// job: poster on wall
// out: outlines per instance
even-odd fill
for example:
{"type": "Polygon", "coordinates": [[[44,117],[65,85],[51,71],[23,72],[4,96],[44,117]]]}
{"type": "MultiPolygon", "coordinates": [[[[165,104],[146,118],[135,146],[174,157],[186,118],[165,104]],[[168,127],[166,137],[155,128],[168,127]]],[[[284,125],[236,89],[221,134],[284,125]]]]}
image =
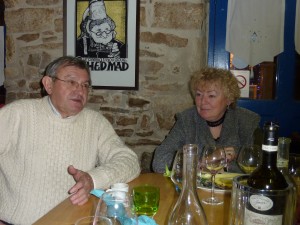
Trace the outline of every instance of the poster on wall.
{"type": "Polygon", "coordinates": [[[92,86],[97,89],[134,90],[138,90],[138,0],[64,0],[64,54],[79,57],[86,61],[91,71],[92,86]]]}

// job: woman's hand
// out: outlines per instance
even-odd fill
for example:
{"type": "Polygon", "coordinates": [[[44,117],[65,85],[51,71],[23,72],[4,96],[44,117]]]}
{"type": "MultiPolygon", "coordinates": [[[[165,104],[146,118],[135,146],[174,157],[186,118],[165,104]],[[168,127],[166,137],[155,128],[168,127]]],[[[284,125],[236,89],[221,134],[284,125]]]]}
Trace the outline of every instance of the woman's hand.
{"type": "Polygon", "coordinates": [[[233,147],[225,147],[224,149],[225,151],[227,162],[230,162],[234,160],[235,158],[236,160],[236,155],[235,148],[233,147]]]}

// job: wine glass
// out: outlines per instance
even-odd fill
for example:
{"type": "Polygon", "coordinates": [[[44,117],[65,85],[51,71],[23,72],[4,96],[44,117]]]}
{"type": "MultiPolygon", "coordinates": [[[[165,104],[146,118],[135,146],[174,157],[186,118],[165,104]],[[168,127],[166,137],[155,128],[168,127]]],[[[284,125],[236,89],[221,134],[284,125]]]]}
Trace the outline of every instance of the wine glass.
{"type": "Polygon", "coordinates": [[[112,221],[109,219],[105,217],[98,216],[94,217],[96,216],[86,216],[88,217],[81,218],[75,222],[75,225],[113,225],[112,221]]]}
{"type": "Polygon", "coordinates": [[[259,165],[261,161],[261,154],[260,147],[257,145],[253,145],[249,146],[242,146],[240,149],[240,150],[237,161],[239,166],[241,169],[241,170],[247,174],[249,174],[253,172],[259,165]]]}
{"type": "Polygon", "coordinates": [[[108,191],[110,192],[106,192],[101,196],[95,215],[98,216],[102,216],[111,219],[112,223],[112,225],[118,225],[125,224],[136,225],[138,224],[138,220],[135,211],[132,196],[130,193],[123,191],[108,191]]]}
{"type": "Polygon", "coordinates": [[[297,187],[297,196],[298,194],[297,201],[296,215],[297,214],[296,222],[297,220],[296,224],[300,224],[300,154],[292,153],[290,154],[289,155],[289,166],[288,164],[289,169],[289,173],[294,181],[297,187]]]}
{"type": "MultiPolygon", "coordinates": [[[[175,186],[176,191],[179,193],[182,188],[182,182],[183,164],[183,150],[181,149],[176,152],[176,154],[173,163],[170,177],[175,186]]],[[[201,181],[201,176],[206,173],[204,172],[201,166],[201,162],[200,157],[198,162],[197,169],[197,185],[200,185],[201,181]]]]}
{"type": "Polygon", "coordinates": [[[215,175],[222,169],[226,166],[226,156],[225,151],[223,147],[213,146],[205,146],[203,150],[202,163],[205,169],[207,169],[211,175],[212,186],[211,189],[211,197],[202,200],[203,203],[208,204],[214,205],[223,204],[223,201],[215,197],[214,193],[215,185],[215,175]]]}
{"type": "Polygon", "coordinates": [[[178,191],[179,192],[182,188],[182,182],[183,158],[183,152],[182,150],[178,150],[174,159],[171,173],[171,177],[170,175],[172,181],[175,185],[176,191],[178,191]]]}

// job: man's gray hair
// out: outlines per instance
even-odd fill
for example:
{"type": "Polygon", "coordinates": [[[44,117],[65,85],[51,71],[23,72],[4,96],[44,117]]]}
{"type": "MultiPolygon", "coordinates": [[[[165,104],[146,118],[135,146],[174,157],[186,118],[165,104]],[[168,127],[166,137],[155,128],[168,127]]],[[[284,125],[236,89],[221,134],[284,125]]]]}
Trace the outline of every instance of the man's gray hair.
{"type": "Polygon", "coordinates": [[[80,58],[75,57],[71,56],[63,56],[56,59],[49,64],[48,65],[45,70],[44,75],[44,76],[48,76],[53,78],[57,75],[57,71],[62,68],[70,66],[74,66],[78,68],[86,70],[88,74],[90,80],[91,80],[90,71],[89,67],[85,61],[80,58]]]}

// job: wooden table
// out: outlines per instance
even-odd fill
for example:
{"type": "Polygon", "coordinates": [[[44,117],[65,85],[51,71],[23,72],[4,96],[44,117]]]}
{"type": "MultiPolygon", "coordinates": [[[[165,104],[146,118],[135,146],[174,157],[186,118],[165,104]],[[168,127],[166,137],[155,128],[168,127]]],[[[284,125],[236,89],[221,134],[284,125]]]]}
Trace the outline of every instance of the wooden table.
{"type": "MultiPolygon", "coordinates": [[[[169,215],[172,209],[178,198],[178,194],[175,190],[174,186],[170,178],[165,177],[161,174],[150,173],[148,174],[142,174],[137,178],[129,183],[130,188],[143,184],[147,184],[154,185],[160,187],[160,202],[159,209],[157,213],[154,218],[158,225],[167,225],[169,215]]],[[[82,206],[78,206],[72,205],[69,199],[65,200],[54,208],[48,213],[38,220],[32,225],[73,225],[80,218],[86,216],[93,215],[96,206],[98,201],[98,197],[92,196],[86,204],[82,206]]],[[[229,218],[230,204],[230,192],[216,193],[216,196],[224,200],[224,204],[215,206],[208,205],[202,204],[208,220],[209,225],[228,225],[229,218]]],[[[206,190],[198,189],[198,194],[200,199],[207,198],[210,194],[210,192],[206,190]]]]}

